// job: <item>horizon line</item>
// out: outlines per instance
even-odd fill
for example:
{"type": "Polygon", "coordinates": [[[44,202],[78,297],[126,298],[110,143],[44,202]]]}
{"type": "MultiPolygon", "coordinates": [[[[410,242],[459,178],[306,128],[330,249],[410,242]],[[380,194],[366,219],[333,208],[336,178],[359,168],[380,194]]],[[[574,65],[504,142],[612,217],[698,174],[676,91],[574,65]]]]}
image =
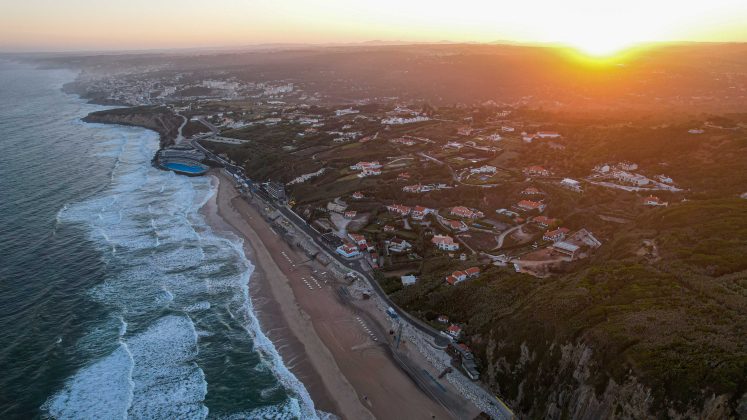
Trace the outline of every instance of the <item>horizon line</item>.
{"type": "MultiPolygon", "coordinates": [[[[573,45],[561,42],[521,41],[502,40],[490,41],[459,41],[441,40],[437,41],[367,40],[368,41],[349,42],[306,43],[282,42],[253,43],[240,45],[227,45],[183,47],[139,48],[84,49],[56,50],[5,50],[0,48],[0,55],[30,55],[34,54],[47,55],[78,55],[82,54],[111,55],[180,53],[197,52],[237,52],[243,50],[260,50],[303,48],[363,47],[369,47],[441,45],[469,45],[534,47],[543,48],[561,48],[576,49],[573,45]]],[[[747,44],[747,40],[741,41],[710,41],[674,40],[672,41],[647,41],[635,43],[624,49],[632,49],[645,46],[656,46],[693,44],[706,45],[747,44]]]]}

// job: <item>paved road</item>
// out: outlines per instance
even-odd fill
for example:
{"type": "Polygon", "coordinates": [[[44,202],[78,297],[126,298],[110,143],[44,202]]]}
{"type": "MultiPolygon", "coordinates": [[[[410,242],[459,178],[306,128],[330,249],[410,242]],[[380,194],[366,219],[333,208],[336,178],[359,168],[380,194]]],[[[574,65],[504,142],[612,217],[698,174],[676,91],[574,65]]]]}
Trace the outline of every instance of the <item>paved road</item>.
{"type": "Polygon", "coordinates": [[[525,225],[527,224],[525,222],[524,224],[516,226],[512,228],[505,231],[498,236],[497,245],[493,250],[497,250],[501,248],[502,248],[504,240],[506,236],[514,231],[519,229],[525,225]]]}

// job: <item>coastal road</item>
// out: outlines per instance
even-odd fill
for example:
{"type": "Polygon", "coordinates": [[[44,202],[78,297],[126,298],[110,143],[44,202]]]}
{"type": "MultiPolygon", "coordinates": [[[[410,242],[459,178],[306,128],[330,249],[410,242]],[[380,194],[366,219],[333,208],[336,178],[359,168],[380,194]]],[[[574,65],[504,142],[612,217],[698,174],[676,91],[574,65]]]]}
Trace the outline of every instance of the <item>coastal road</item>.
{"type": "MultiPolygon", "coordinates": [[[[432,337],[436,343],[447,340],[440,332],[411,316],[391,301],[375,279],[358,265],[361,262],[347,260],[335,252],[331,252],[325,243],[321,239],[321,234],[310,226],[299,216],[288,207],[274,204],[274,200],[261,190],[257,190],[256,194],[264,201],[282,214],[286,220],[293,224],[297,229],[301,231],[327,255],[349,270],[367,281],[371,289],[396,312],[402,321],[406,322],[420,331],[432,337]]],[[[496,398],[487,390],[477,384],[479,388],[485,391],[483,397],[489,400],[491,405],[498,410],[498,418],[507,419],[513,418],[513,413],[506,407],[504,403],[496,398]]],[[[199,149],[205,151],[208,156],[215,156],[216,160],[226,165],[226,171],[244,180],[243,170],[214,155],[201,146],[198,142],[194,142],[199,149]]],[[[411,376],[413,380],[424,385],[419,381],[427,380],[419,374],[411,376]]],[[[459,370],[455,370],[456,374],[464,376],[459,370]]],[[[442,398],[436,398],[437,401],[442,402],[442,398]]],[[[428,394],[434,395],[432,389],[428,394]]],[[[433,387],[429,383],[428,388],[433,387]]]]}

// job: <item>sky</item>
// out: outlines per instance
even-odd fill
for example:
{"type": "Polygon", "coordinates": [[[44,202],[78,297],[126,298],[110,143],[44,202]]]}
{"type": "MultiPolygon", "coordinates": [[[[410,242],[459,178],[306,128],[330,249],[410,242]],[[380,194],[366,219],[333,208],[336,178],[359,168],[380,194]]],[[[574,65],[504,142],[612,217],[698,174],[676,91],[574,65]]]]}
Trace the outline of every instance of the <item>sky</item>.
{"type": "Polygon", "coordinates": [[[567,44],[592,54],[605,54],[643,42],[686,41],[747,42],[747,0],[451,0],[173,0],[4,0],[0,17],[0,51],[124,50],[205,47],[229,47],[271,43],[351,43],[375,40],[417,42],[490,42],[499,41],[567,44]]]}

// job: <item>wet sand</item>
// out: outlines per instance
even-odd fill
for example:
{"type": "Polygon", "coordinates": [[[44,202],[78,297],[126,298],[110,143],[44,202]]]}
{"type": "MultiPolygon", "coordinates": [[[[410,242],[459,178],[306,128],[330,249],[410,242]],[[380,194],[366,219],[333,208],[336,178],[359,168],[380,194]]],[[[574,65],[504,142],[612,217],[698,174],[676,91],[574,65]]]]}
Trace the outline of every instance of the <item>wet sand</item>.
{"type": "Polygon", "coordinates": [[[346,302],[333,278],[317,262],[309,262],[307,256],[288,244],[270,226],[256,209],[240,197],[229,179],[219,174],[214,180],[220,180],[218,194],[202,209],[209,223],[217,231],[231,231],[243,238],[247,254],[256,267],[250,281],[250,291],[262,328],[275,345],[288,368],[301,380],[309,391],[317,409],[335,414],[348,419],[380,418],[437,419],[452,418],[448,411],[425,394],[399,367],[387,351],[388,331],[384,331],[367,313],[346,302]]]}

